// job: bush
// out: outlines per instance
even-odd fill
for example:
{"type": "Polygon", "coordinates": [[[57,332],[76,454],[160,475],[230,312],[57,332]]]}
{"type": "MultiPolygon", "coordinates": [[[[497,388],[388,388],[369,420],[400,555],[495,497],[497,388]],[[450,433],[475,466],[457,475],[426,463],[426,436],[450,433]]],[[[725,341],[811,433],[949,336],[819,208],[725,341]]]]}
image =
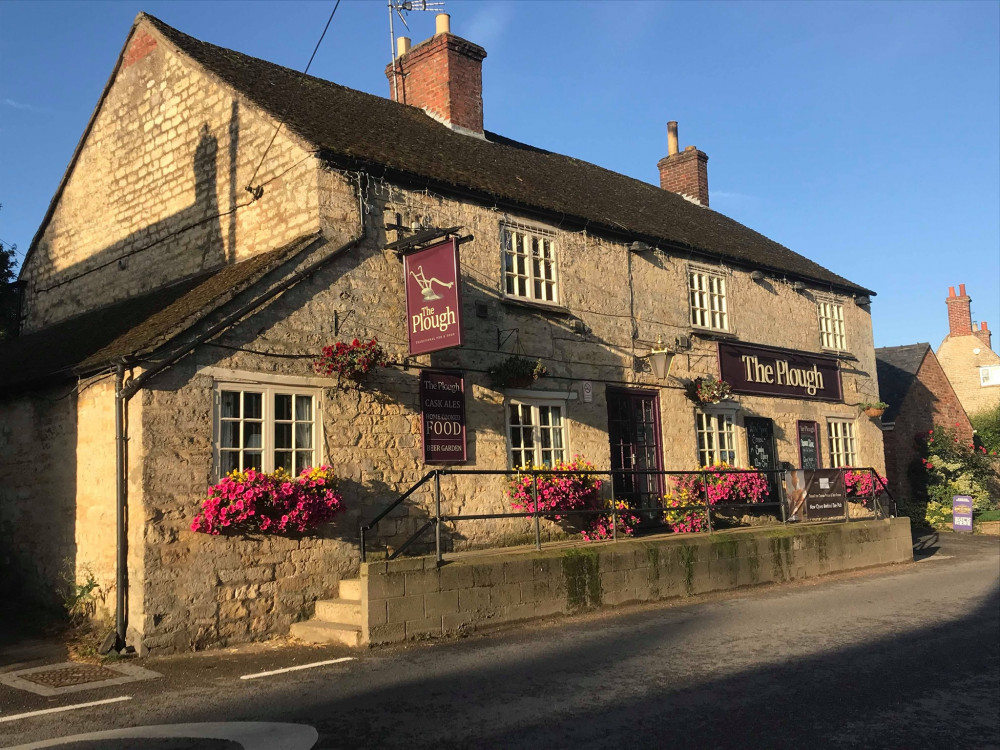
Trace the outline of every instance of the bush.
{"type": "Polygon", "coordinates": [[[976,434],[976,442],[989,454],[1000,454],[1000,402],[994,407],[969,417],[976,434]]]}
{"type": "Polygon", "coordinates": [[[260,533],[277,535],[309,531],[331,520],[335,515],[343,510],[342,497],[336,490],[333,472],[328,466],[303,469],[298,477],[293,478],[282,469],[269,474],[251,469],[244,472],[234,471],[210,488],[199,514],[194,517],[191,526],[192,531],[214,535],[260,533]]]}

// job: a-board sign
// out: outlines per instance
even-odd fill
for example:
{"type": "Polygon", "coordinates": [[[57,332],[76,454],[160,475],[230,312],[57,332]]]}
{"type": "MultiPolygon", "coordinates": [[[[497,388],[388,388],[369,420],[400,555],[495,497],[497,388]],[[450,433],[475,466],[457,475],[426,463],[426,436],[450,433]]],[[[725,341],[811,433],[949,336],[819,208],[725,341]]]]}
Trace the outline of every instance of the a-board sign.
{"type": "Polygon", "coordinates": [[[820,468],[819,459],[819,443],[818,424],[814,421],[798,421],[798,437],[800,468],[807,470],[814,470],[820,468]]]}
{"type": "Polygon", "coordinates": [[[953,530],[957,532],[962,532],[973,533],[973,500],[971,496],[962,496],[953,496],[953,530]]]}
{"type": "Polygon", "coordinates": [[[467,460],[464,378],[461,374],[423,370],[420,375],[421,430],[424,462],[428,464],[461,463],[467,460]]]}
{"type": "Polygon", "coordinates": [[[817,470],[788,470],[785,475],[789,520],[826,520],[845,517],[846,494],[843,470],[838,469],[821,469],[817,470]]]}
{"type": "Polygon", "coordinates": [[[457,239],[450,239],[435,245],[405,255],[403,261],[409,353],[413,355],[427,353],[462,345],[462,331],[460,289],[460,276],[457,239]]]}

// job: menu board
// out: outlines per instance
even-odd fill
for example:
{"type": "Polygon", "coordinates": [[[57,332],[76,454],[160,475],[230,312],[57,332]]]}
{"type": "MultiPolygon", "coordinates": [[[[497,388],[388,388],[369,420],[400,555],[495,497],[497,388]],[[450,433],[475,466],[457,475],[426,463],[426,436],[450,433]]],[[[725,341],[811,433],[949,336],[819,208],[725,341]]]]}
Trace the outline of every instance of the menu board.
{"type": "Polygon", "coordinates": [[[814,470],[820,468],[819,459],[820,452],[819,448],[818,425],[813,421],[798,421],[798,432],[800,467],[806,470],[814,470]]]}

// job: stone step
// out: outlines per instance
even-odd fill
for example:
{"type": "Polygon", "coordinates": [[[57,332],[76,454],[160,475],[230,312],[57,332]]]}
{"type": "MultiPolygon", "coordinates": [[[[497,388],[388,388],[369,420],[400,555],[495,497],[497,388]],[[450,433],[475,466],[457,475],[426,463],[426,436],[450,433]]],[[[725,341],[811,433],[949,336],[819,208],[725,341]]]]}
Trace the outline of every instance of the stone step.
{"type": "Polygon", "coordinates": [[[338,643],[353,647],[361,646],[361,628],[355,625],[342,623],[337,623],[315,620],[292,623],[290,630],[290,635],[300,640],[312,643],[338,643]]]}
{"type": "Polygon", "coordinates": [[[316,600],[314,620],[338,623],[347,623],[360,626],[362,622],[361,601],[341,598],[328,600],[316,600]]]}
{"type": "Polygon", "coordinates": [[[343,579],[339,581],[339,596],[341,599],[356,600],[361,600],[361,583],[360,578],[356,579],[343,579]]]}

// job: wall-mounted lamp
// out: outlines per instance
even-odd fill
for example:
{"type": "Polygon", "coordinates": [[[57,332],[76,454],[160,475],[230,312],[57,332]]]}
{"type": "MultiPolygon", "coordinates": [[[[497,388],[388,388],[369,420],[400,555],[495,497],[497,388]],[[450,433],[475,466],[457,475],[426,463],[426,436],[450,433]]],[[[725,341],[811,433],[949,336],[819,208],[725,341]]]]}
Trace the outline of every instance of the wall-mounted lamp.
{"type": "Polygon", "coordinates": [[[675,353],[667,350],[663,346],[662,337],[658,337],[657,346],[649,352],[648,359],[655,378],[662,380],[667,378],[675,353]]]}
{"type": "Polygon", "coordinates": [[[795,281],[792,285],[793,290],[797,292],[802,292],[806,290],[806,283],[799,281],[795,281]]]}
{"type": "Polygon", "coordinates": [[[861,306],[869,305],[871,302],[870,298],[866,295],[861,295],[863,296],[858,296],[854,298],[856,305],[861,306]]]}
{"type": "Polygon", "coordinates": [[[763,281],[765,277],[764,273],[758,270],[755,270],[750,273],[750,277],[752,281],[758,282],[763,281]]]}
{"type": "Polygon", "coordinates": [[[648,251],[652,249],[649,244],[641,241],[635,241],[629,245],[629,250],[633,252],[639,253],[648,251]]]}

